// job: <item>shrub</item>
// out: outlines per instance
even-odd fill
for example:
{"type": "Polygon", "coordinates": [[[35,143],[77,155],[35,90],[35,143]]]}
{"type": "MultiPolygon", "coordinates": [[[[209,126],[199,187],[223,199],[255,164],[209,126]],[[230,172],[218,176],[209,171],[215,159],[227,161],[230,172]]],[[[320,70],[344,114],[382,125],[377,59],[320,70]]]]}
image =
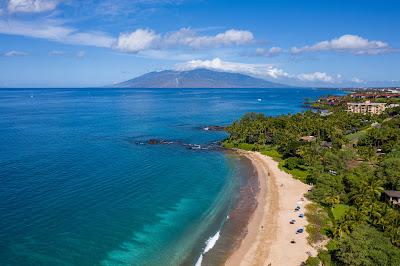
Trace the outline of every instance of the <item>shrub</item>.
{"type": "Polygon", "coordinates": [[[305,213],[307,220],[309,223],[306,228],[306,230],[308,233],[308,242],[311,244],[315,244],[325,239],[325,237],[323,233],[325,229],[324,228],[328,226],[329,222],[329,218],[325,210],[321,208],[316,204],[315,203],[311,203],[306,206],[306,213],[305,213]]]}
{"type": "Polygon", "coordinates": [[[330,253],[326,250],[321,250],[318,255],[319,260],[320,259],[323,266],[332,266],[333,264],[332,262],[330,253]]]}
{"type": "Polygon", "coordinates": [[[400,265],[400,250],[391,244],[390,240],[387,238],[380,232],[373,228],[363,225],[355,228],[355,230],[349,235],[340,239],[338,242],[338,250],[334,252],[334,259],[341,265],[352,265],[356,266],[373,265],[400,265]]]}
{"type": "Polygon", "coordinates": [[[290,170],[295,170],[293,169],[299,168],[299,167],[301,164],[301,159],[296,157],[291,157],[285,160],[285,162],[284,167],[290,170]]]}
{"type": "Polygon", "coordinates": [[[304,264],[306,266],[318,266],[320,265],[320,261],[318,257],[309,257],[304,264]]]}

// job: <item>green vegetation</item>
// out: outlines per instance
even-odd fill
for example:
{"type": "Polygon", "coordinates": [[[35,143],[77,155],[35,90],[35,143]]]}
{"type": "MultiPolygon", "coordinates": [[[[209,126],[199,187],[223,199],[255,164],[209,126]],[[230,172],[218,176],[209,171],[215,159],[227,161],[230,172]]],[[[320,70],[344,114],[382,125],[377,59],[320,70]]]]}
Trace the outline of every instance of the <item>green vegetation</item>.
{"type": "Polygon", "coordinates": [[[355,228],[351,233],[338,240],[337,247],[339,249],[332,251],[334,260],[340,265],[349,265],[360,266],[369,265],[373,266],[378,265],[400,265],[400,249],[393,246],[390,242],[390,240],[375,229],[367,226],[368,225],[362,225],[355,228]]]}
{"type": "Polygon", "coordinates": [[[266,145],[266,147],[260,150],[260,152],[264,155],[271,157],[275,160],[279,162],[280,161],[282,161],[282,155],[278,152],[276,148],[268,147],[266,145]]]}
{"type": "Polygon", "coordinates": [[[225,141],[222,146],[226,148],[235,148],[250,151],[255,151],[257,150],[254,144],[244,143],[239,143],[237,144],[226,141],[225,141]]]}
{"type": "Polygon", "coordinates": [[[325,250],[321,250],[323,251],[320,251],[317,257],[309,257],[305,263],[303,264],[306,266],[321,266],[319,265],[325,266],[329,266],[333,265],[329,252],[325,250]]]}
{"type": "Polygon", "coordinates": [[[351,134],[346,135],[347,140],[352,144],[357,144],[359,140],[360,139],[364,137],[367,133],[367,131],[371,128],[366,128],[368,129],[361,130],[351,134]]]}
{"type": "Polygon", "coordinates": [[[318,257],[309,257],[305,263],[306,266],[318,266],[320,265],[320,261],[318,257]]]}
{"type": "Polygon", "coordinates": [[[229,135],[223,146],[258,151],[279,161],[279,167],[301,180],[313,186],[307,197],[315,202],[308,210],[306,214],[310,224],[306,229],[309,234],[309,241],[314,244],[331,238],[326,251],[321,250],[317,257],[308,259],[305,265],[353,265],[400,265],[400,211],[383,200],[381,195],[384,189],[400,190],[400,108],[394,108],[378,116],[347,113],[341,110],[336,110],[326,116],[309,111],[293,115],[284,115],[276,117],[267,117],[262,114],[249,113],[227,128],[229,135]]]}
{"type": "Polygon", "coordinates": [[[345,215],[349,208],[349,206],[344,204],[335,204],[331,209],[332,217],[333,217],[335,221],[340,221],[345,215]]]}
{"type": "Polygon", "coordinates": [[[306,211],[305,215],[309,223],[306,228],[306,230],[308,233],[308,241],[311,245],[316,244],[328,238],[326,236],[326,231],[333,225],[328,215],[327,211],[317,204],[313,203],[306,206],[306,211]]]}
{"type": "Polygon", "coordinates": [[[276,148],[271,146],[266,145],[260,146],[255,144],[243,143],[237,143],[226,140],[221,145],[225,148],[229,148],[234,149],[234,148],[243,150],[252,151],[258,151],[264,155],[269,156],[276,160],[277,161],[281,161],[282,159],[282,155],[278,152],[276,148]]]}

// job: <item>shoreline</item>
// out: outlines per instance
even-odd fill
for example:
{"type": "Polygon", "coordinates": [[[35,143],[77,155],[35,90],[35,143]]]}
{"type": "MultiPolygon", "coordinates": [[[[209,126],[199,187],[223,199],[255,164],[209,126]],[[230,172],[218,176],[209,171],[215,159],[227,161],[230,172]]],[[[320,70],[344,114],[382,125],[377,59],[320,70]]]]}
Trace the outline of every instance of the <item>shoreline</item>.
{"type": "Polygon", "coordinates": [[[310,187],[278,168],[278,163],[269,157],[256,152],[237,150],[237,152],[250,160],[257,172],[257,176],[259,181],[259,191],[257,195],[257,205],[247,225],[247,233],[235,250],[231,252],[225,265],[229,266],[244,265],[299,265],[308,258],[308,252],[315,256],[317,252],[314,248],[309,245],[307,239],[308,234],[305,229],[307,222],[306,218],[299,218],[298,215],[305,212],[305,206],[310,202],[303,197],[310,187]],[[304,228],[304,232],[300,234],[296,234],[296,230],[300,228],[304,228]],[[296,206],[301,206],[300,211],[296,212],[294,210],[296,206]],[[290,219],[295,219],[297,223],[293,224],[289,223],[290,219]],[[290,242],[295,239],[295,243],[290,242]]]}
{"type": "Polygon", "coordinates": [[[235,159],[234,166],[239,171],[235,173],[237,190],[234,195],[233,193],[228,196],[235,198],[220,227],[218,227],[218,231],[215,230],[210,234],[205,242],[206,246],[203,249],[201,255],[197,258],[196,265],[200,265],[200,261],[202,266],[211,265],[223,265],[226,261],[233,250],[237,248],[246,235],[246,228],[257,206],[257,197],[259,189],[259,179],[257,175],[257,171],[254,166],[251,160],[237,151],[232,149],[226,149],[226,152],[235,159]]]}

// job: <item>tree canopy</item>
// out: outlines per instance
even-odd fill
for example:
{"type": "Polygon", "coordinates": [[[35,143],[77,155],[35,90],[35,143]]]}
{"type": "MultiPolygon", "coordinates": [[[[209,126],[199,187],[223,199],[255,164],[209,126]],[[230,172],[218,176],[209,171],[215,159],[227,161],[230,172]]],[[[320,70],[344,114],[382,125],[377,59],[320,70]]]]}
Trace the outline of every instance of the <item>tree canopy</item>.
{"type": "Polygon", "coordinates": [[[400,113],[397,109],[377,116],[354,114],[339,110],[333,112],[327,116],[317,112],[307,111],[302,113],[268,117],[263,114],[248,113],[227,128],[229,136],[224,143],[231,147],[244,147],[270,154],[280,160],[280,167],[302,180],[313,185],[308,197],[317,203],[329,213],[337,210],[337,206],[347,206],[341,215],[331,215],[331,226],[324,229],[325,234],[338,243],[339,248],[330,250],[328,255],[332,255],[332,262],[341,265],[399,265],[400,229],[400,212],[389,203],[384,201],[382,195],[384,189],[400,190],[400,113]]]}

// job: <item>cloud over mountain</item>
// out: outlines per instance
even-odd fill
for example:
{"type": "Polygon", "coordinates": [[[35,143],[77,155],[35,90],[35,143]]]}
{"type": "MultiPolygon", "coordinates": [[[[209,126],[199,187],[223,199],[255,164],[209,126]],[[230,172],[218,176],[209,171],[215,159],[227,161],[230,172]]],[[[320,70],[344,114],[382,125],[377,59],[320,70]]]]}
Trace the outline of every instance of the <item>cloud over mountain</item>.
{"type": "Polygon", "coordinates": [[[270,64],[252,64],[224,61],[219,58],[215,58],[211,60],[192,60],[176,65],[176,70],[183,71],[197,69],[207,69],[227,72],[236,73],[240,73],[272,80],[293,85],[305,85],[309,86],[316,85],[331,85],[335,83],[350,82],[356,82],[353,80],[344,80],[340,75],[332,76],[325,72],[320,71],[296,74],[290,73],[282,69],[270,64]]]}
{"type": "Polygon", "coordinates": [[[204,68],[214,70],[218,70],[222,71],[240,73],[263,77],[276,78],[288,77],[290,75],[284,71],[273,66],[268,64],[250,64],[224,61],[219,58],[215,58],[211,60],[192,60],[185,63],[179,64],[175,67],[179,70],[190,70],[200,68],[204,68]]]}

